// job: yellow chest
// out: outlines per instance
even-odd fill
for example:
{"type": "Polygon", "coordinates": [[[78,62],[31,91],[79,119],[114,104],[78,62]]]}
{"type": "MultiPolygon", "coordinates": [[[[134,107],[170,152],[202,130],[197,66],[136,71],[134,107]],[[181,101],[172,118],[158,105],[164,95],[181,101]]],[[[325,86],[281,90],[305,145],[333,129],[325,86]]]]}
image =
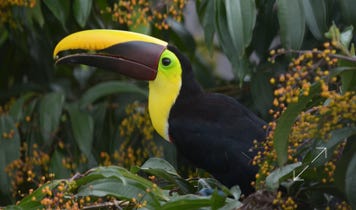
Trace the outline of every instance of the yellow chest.
{"type": "Polygon", "coordinates": [[[149,92],[148,107],[151,120],[154,128],[165,140],[169,141],[169,136],[168,132],[169,124],[168,120],[170,111],[179,93],[181,86],[181,75],[171,75],[167,78],[165,74],[158,72],[157,76],[155,80],[149,82],[149,92]]]}

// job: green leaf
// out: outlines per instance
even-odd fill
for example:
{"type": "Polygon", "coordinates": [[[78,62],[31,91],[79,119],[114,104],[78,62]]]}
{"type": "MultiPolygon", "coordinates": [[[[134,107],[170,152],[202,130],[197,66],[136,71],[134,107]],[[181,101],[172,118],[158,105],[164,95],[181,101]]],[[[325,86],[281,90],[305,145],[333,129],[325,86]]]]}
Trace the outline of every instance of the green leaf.
{"type": "Polygon", "coordinates": [[[235,46],[234,41],[231,37],[227,20],[226,7],[225,1],[221,0],[215,0],[215,10],[216,10],[214,23],[216,30],[218,39],[222,50],[227,57],[231,63],[235,71],[234,71],[236,78],[242,80],[245,75],[244,74],[245,70],[244,68],[240,68],[241,64],[245,64],[241,61],[239,53],[237,52],[241,51],[241,48],[237,49],[235,46]]]}
{"type": "Polygon", "coordinates": [[[56,18],[62,25],[64,29],[66,29],[65,25],[68,18],[69,17],[70,1],[62,0],[43,0],[44,3],[49,9],[56,18]]]}
{"type": "Polygon", "coordinates": [[[80,107],[85,107],[92,103],[96,100],[102,97],[117,93],[135,93],[147,96],[147,91],[140,88],[134,84],[128,82],[118,81],[111,81],[107,82],[101,83],[89,89],[83,96],[80,100],[80,107]]]}
{"type": "Polygon", "coordinates": [[[211,196],[211,209],[216,210],[223,206],[224,205],[226,200],[226,196],[224,195],[220,195],[218,191],[219,190],[214,190],[213,194],[211,196]]]}
{"type": "Polygon", "coordinates": [[[160,205],[160,201],[165,201],[169,199],[163,194],[163,191],[151,182],[137,175],[132,173],[121,167],[113,166],[109,167],[100,167],[92,169],[88,172],[87,171],[87,175],[77,180],[76,181],[77,186],[80,186],[77,196],[85,196],[89,195],[103,197],[101,196],[111,195],[123,199],[131,200],[132,198],[141,199],[147,200],[149,205],[150,209],[156,208],[160,205]],[[144,196],[140,198],[139,194],[144,196]]]}
{"type": "Polygon", "coordinates": [[[325,13],[327,12],[326,7],[326,2],[323,0],[302,0],[301,3],[305,16],[305,20],[309,29],[316,39],[321,40],[325,37],[323,35],[328,29],[326,23],[327,14],[325,13]]]}
{"type": "Polygon", "coordinates": [[[11,107],[9,111],[10,116],[11,115],[15,122],[20,122],[20,120],[24,117],[23,114],[23,107],[25,102],[29,99],[34,96],[34,93],[28,93],[18,98],[14,104],[11,107]]]}
{"type": "Polygon", "coordinates": [[[213,49],[213,41],[215,29],[214,22],[214,15],[211,15],[215,13],[214,5],[214,1],[212,0],[202,0],[200,1],[196,1],[196,5],[197,13],[199,16],[200,23],[202,24],[204,32],[205,43],[210,52],[211,53],[213,49]]]}
{"type": "Polygon", "coordinates": [[[194,55],[195,50],[196,46],[195,41],[192,35],[182,24],[178,22],[173,20],[174,19],[169,18],[167,21],[173,33],[170,34],[170,39],[172,39],[177,46],[180,46],[180,50],[191,54],[190,56],[194,55]]]}
{"type": "Polygon", "coordinates": [[[178,175],[177,171],[175,169],[170,163],[163,159],[159,158],[150,158],[139,168],[144,169],[161,169],[169,173],[174,175],[178,175]]]}
{"type": "Polygon", "coordinates": [[[169,164],[166,160],[158,158],[151,158],[145,162],[140,168],[140,170],[144,172],[149,174],[154,175],[158,178],[164,179],[172,185],[174,185],[178,192],[184,194],[190,193],[194,193],[196,191],[194,187],[187,181],[179,176],[173,166],[169,164]]]}
{"type": "Polygon", "coordinates": [[[91,0],[74,0],[73,6],[73,10],[74,16],[77,22],[81,28],[84,28],[85,26],[91,11],[93,1],[91,0]]]}
{"type": "Polygon", "coordinates": [[[70,177],[71,173],[71,172],[69,169],[65,168],[63,164],[63,160],[66,156],[56,149],[52,154],[51,157],[49,169],[50,172],[55,174],[56,178],[66,178],[70,177]]]}
{"type": "Polygon", "coordinates": [[[244,55],[245,53],[245,49],[250,43],[252,37],[252,33],[254,26],[256,18],[256,10],[254,1],[248,0],[223,0],[215,0],[215,28],[218,36],[219,42],[223,52],[227,56],[231,63],[235,71],[234,71],[236,78],[242,80],[246,74],[250,71],[248,67],[248,63],[244,55]]]}
{"type": "Polygon", "coordinates": [[[283,46],[287,49],[299,49],[303,41],[305,29],[305,18],[302,7],[298,1],[292,0],[294,1],[286,0],[277,0],[278,10],[278,18],[280,26],[280,33],[283,46]]]}
{"type": "Polygon", "coordinates": [[[304,109],[314,96],[320,93],[320,84],[316,82],[310,89],[309,96],[303,96],[305,95],[300,96],[298,102],[289,104],[287,109],[285,110],[277,121],[277,123],[274,135],[274,147],[276,151],[278,163],[280,167],[284,165],[287,161],[287,157],[288,139],[291,128],[300,112],[304,109]]]}
{"type": "Polygon", "coordinates": [[[355,91],[356,89],[356,69],[352,70],[354,71],[346,71],[341,74],[340,73],[341,83],[341,89],[344,94],[347,91],[355,91]]]}
{"type": "Polygon", "coordinates": [[[138,24],[137,22],[136,25],[131,25],[127,27],[129,27],[129,31],[137,32],[138,33],[145,34],[149,35],[151,31],[151,26],[149,22],[145,23],[147,24],[142,23],[138,24]]]}
{"type": "Polygon", "coordinates": [[[41,8],[41,3],[42,3],[41,1],[37,1],[34,7],[34,8],[29,9],[29,13],[30,12],[33,19],[38,23],[41,28],[43,28],[44,23],[44,19],[41,8]]]}
{"type": "Polygon", "coordinates": [[[340,13],[344,19],[348,24],[351,24],[356,27],[356,1],[352,0],[340,0],[336,2],[338,2],[340,6],[340,13]]]}
{"type": "Polygon", "coordinates": [[[75,141],[77,144],[81,152],[82,152],[88,159],[91,154],[92,147],[93,143],[94,127],[94,122],[92,117],[90,114],[83,111],[79,109],[79,107],[78,103],[72,103],[66,107],[68,111],[71,124],[71,126],[75,141]]]}
{"type": "Polygon", "coordinates": [[[113,196],[120,199],[130,200],[130,201],[134,198],[139,201],[143,201],[143,200],[147,201],[147,206],[150,209],[155,209],[160,205],[152,198],[154,195],[154,193],[148,193],[140,188],[136,186],[129,183],[120,182],[118,179],[110,178],[103,178],[105,179],[100,179],[92,181],[87,184],[80,187],[78,191],[77,196],[93,196],[98,197],[113,196]],[[144,195],[140,198],[139,195],[144,195]]]}
{"type": "Polygon", "coordinates": [[[349,137],[353,135],[356,135],[356,127],[345,127],[340,129],[339,129],[331,132],[331,138],[327,141],[326,146],[328,149],[329,150],[334,147],[342,141],[343,141],[349,137]]]}
{"type": "Polygon", "coordinates": [[[0,169],[3,170],[0,174],[0,184],[1,188],[0,191],[4,194],[10,194],[11,190],[10,180],[8,176],[4,171],[7,166],[13,161],[20,158],[20,138],[18,130],[13,119],[9,115],[3,114],[0,117],[0,169]]]}
{"type": "Polygon", "coordinates": [[[93,180],[97,180],[105,178],[108,178],[117,179],[117,181],[122,183],[126,185],[131,185],[143,191],[146,191],[147,189],[151,189],[155,188],[153,197],[151,196],[155,201],[156,202],[158,202],[158,200],[167,200],[166,196],[164,195],[162,190],[153,185],[153,183],[139,176],[128,171],[124,168],[116,166],[112,166],[108,167],[100,167],[92,169],[88,172],[86,173],[89,174],[77,180],[76,181],[77,185],[80,186],[87,184],[93,181],[93,180]]]}
{"type": "MultiPolygon", "coordinates": [[[[348,173],[350,169],[349,167],[351,162],[354,158],[356,149],[356,136],[354,135],[347,139],[347,141],[343,151],[340,160],[338,160],[336,164],[336,168],[334,176],[335,181],[335,185],[339,191],[345,193],[344,195],[348,198],[350,196],[352,196],[347,193],[352,189],[347,188],[346,185],[348,184],[352,184],[352,179],[352,174],[348,173]],[[345,181],[350,178],[351,178],[351,180],[348,180],[348,183],[345,181]]],[[[353,176],[354,178],[354,173],[353,176]]]]}
{"type": "Polygon", "coordinates": [[[41,209],[45,207],[41,205],[40,202],[46,195],[46,194],[42,192],[43,189],[47,187],[49,187],[50,190],[52,190],[58,186],[63,180],[55,180],[44,184],[38,188],[32,193],[21,200],[17,205],[18,206],[24,209],[41,209]]]}
{"type": "Polygon", "coordinates": [[[226,14],[228,29],[230,35],[234,43],[229,43],[235,46],[236,51],[235,53],[237,57],[241,57],[244,53],[245,48],[249,45],[252,37],[252,34],[256,19],[256,8],[254,0],[225,0],[226,10],[226,14]]]}
{"type": "Polygon", "coordinates": [[[60,92],[54,92],[46,95],[40,100],[39,109],[39,116],[40,128],[42,136],[43,137],[46,144],[49,145],[51,144],[54,132],[58,129],[59,121],[60,123],[60,118],[65,98],[64,94],[60,92]]]}
{"type": "Polygon", "coordinates": [[[230,61],[231,61],[237,56],[233,56],[237,50],[234,44],[230,34],[228,25],[226,12],[225,1],[219,0],[215,0],[215,11],[216,9],[214,23],[217,34],[218,35],[219,43],[223,51],[230,61]]]}
{"type": "Polygon", "coordinates": [[[5,207],[4,206],[3,210],[23,210],[25,209],[16,205],[10,205],[5,207]]]}
{"type": "Polygon", "coordinates": [[[346,28],[345,29],[340,35],[340,41],[345,48],[346,49],[348,49],[351,41],[353,37],[353,26],[350,26],[346,28]]]}
{"type": "MultiPolygon", "coordinates": [[[[355,158],[356,144],[356,135],[353,135],[347,139],[346,144],[343,151],[342,150],[342,155],[340,159],[336,163],[336,168],[334,176],[335,181],[335,185],[340,192],[344,193],[344,196],[348,199],[354,197],[356,194],[354,193],[353,195],[348,193],[351,193],[352,189],[349,188],[345,185],[353,185],[355,181],[355,173],[351,174],[350,172],[355,169],[354,162],[353,162],[355,158]],[[352,165],[353,167],[354,169],[352,169],[352,165]]],[[[352,200],[348,200],[350,204],[352,204],[354,208],[356,206],[351,202],[352,200]]],[[[354,199],[353,199],[354,202],[356,200],[354,199]]]]}
{"type": "Polygon", "coordinates": [[[272,87],[269,82],[268,76],[262,71],[258,71],[252,76],[250,84],[251,90],[251,94],[254,104],[255,108],[263,115],[261,116],[267,116],[268,114],[266,107],[271,107],[271,101],[273,101],[273,92],[272,87]]]}
{"type": "Polygon", "coordinates": [[[232,188],[231,186],[230,192],[236,200],[240,199],[241,194],[241,190],[239,186],[233,186],[232,188]]]}
{"type": "Polygon", "coordinates": [[[241,191],[240,187],[236,185],[236,186],[231,187],[230,191],[229,189],[231,196],[232,194],[233,198],[230,198],[230,195],[226,200],[226,202],[227,204],[220,208],[218,209],[221,210],[225,210],[238,209],[243,205],[240,201],[241,191]]]}
{"type": "Polygon", "coordinates": [[[345,180],[345,190],[346,196],[348,200],[352,207],[352,208],[356,208],[356,152],[354,152],[354,153],[351,160],[350,161],[347,168],[345,180]]]}
{"type": "Polygon", "coordinates": [[[160,210],[172,210],[191,209],[197,209],[211,206],[211,201],[209,197],[205,197],[194,195],[184,195],[182,196],[181,196],[174,198],[161,206],[160,210]]]}
{"type": "Polygon", "coordinates": [[[289,164],[285,166],[278,168],[270,173],[266,178],[266,185],[270,190],[274,190],[278,189],[282,177],[283,177],[290,173],[298,167],[302,165],[302,163],[300,162],[296,162],[298,163],[289,164]]]}
{"type": "Polygon", "coordinates": [[[220,208],[218,209],[221,210],[226,210],[237,209],[241,209],[241,208],[243,205],[243,203],[238,200],[232,199],[227,199],[227,204],[223,206],[220,208]]]}
{"type": "Polygon", "coordinates": [[[0,25],[0,46],[2,46],[5,41],[9,38],[9,34],[8,29],[7,31],[3,25],[0,25]]]}

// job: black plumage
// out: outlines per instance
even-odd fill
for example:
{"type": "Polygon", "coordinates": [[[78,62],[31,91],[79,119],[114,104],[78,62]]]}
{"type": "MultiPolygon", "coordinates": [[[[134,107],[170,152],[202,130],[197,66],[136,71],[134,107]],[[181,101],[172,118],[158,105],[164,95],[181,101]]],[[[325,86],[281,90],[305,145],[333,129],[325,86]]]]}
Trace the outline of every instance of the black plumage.
{"type": "Polygon", "coordinates": [[[170,139],[176,146],[178,151],[188,160],[198,167],[204,169],[213,175],[217,179],[227,186],[239,185],[243,193],[248,194],[254,191],[250,184],[254,179],[258,169],[254,166],[251,163],[256,151],[251,150],[253,146],[253,140],[261,141],[265,138],[264,121],[259,118],[233,98],[225,95],[214,93],[205,93],[196,81],[190,64],[187,58],[179,52],[176,48],[169,46],[168,49],[176,54],[182,66],[182,86],[179,94],[169,114],[169,135],[170,139]]]}

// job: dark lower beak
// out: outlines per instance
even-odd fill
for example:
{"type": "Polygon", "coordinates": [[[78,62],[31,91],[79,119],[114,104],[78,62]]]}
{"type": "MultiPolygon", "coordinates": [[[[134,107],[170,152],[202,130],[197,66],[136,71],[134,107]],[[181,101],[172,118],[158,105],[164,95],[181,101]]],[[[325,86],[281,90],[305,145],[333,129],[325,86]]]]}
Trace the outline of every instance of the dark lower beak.
{"type": "Polygon", "coordinates": [[[137,41],[132,41],[134,42],[121,43],[99,51],[93,54],[89,53],[81,53],[69,55],[59,58],[56,62],[56,64],[83,64],[100,68],[111,71],[116,72],[135,79],[142,80],[154,80],[156,76],[158,67],[159,60],[162,53],[166,47],[156,44],[137,41]]]}

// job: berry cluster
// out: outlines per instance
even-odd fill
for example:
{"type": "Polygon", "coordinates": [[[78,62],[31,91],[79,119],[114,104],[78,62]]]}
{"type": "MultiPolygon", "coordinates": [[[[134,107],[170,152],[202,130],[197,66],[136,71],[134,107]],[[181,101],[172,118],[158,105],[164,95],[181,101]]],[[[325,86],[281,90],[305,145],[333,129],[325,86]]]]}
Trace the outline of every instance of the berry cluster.
{"type": "Polygon", "coordinates": [[[167,30],[169,26],[166,19],[171,18],[179,22],[182,20],[183,14],[183,9],[186,3],[185,0],[179,0],[167,1],[163,0],[157,1],[131,0],[121,0],[117,2],[119,3],[114,3],[112,7],[107,7],[105,11],[101,11],[104,13],[108,13],[112,14],[112,18],[116,21],[121,24],[125,24],[130,27],[136,27],[143,24],[144,25],[151,23],[160,30],[164,29],[167,30]]]}
{"type": "Polygon", "coordinates": [[[0,1],[0,25],[3,24],[9,24],[11,28],[12,27],[16,27],[17,26],[16,23],[13,18],[12,7],[15,6],[22,7],[26,7],[33,8],[36,4],[36,0],[2,0],[4,1],[0,1]]]}
{"type": "MultiPolygon", "coordinates": [[[[333,71],[338,64],[340,58],[345,58],[339,55],[333,43],[326,42],[323,46],[323,50],[315,49],[307,51],[299,51],[280,49],[270,51],[271,59],[272,64],[278,56],[290,53],[297,53],[300,55],[291,61],[287,72],[269,80],[275,87],[273,105],[275,107],[268,112],[275,118],[265,127],[269,130],[267,140],[261,144],[255,141],[255,148],[261,148],[254,158],[252,163],[259,166],[260,170],[256,175],[256,181],[252,184],[257,188],[264,188],[266,177],[274,170],[278,168],[277,159],[277,154],[274,148],[274,136],[278,118],[282,115],[289,105],[298,103],[299,101],[308,98],[309,104],[307,110],[300,112],[291,129],[288,139],[288,163],[303,162],[303,156],[300,152],[311,151],[310,148],[313,142],[318,141],[325,143],[330,140],[333,131],[343,128],[356,126],[356,95],[354,91],[341,91],[341,85],[340,80],[333,71]]],[[[342,140],[337,146],[330,158],[324,165],[318,166],[313,166],[308,169],[309,173],[319,177],[320,184],[326,184],[334,182],[334,174],[336,167],[336,163],[342,153],[346,143],[342,140]]],[[[274,202],[284,209],[292,209],[296,208],[294,201],[289,199],[278,199],[278,193],[274,202]]]]}

